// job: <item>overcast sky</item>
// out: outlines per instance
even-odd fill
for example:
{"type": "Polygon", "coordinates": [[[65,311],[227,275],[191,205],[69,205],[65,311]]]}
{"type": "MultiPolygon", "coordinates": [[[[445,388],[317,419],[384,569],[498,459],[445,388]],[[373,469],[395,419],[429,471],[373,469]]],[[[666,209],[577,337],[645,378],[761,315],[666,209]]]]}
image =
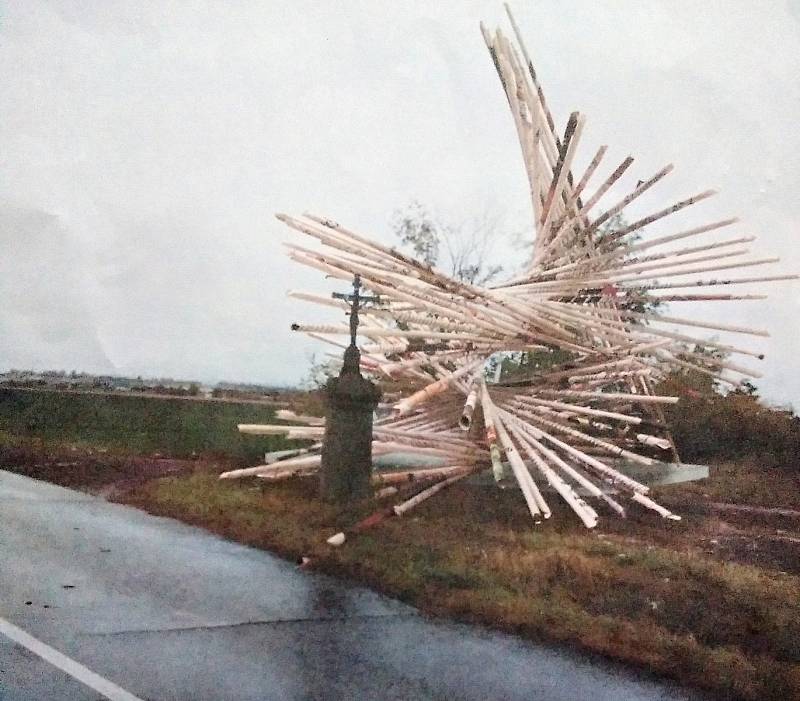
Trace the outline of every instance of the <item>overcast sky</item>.
{"type": "MultiPolygon", "coordinates": [[[[287,288],[328,291],[330,284],[286,259],[280,242],[297,239],[272,214],[312,211],[389,242],[391,212],[415,199],[454,224],[488,213],[500,218],[496,256],[511,269],[525,256],[503,233],[530,226],[525,176],[511,117],[477,25],[503,23],[501,2],[263,2],[20,0],[0,4],[0,366],[289,384],[305,376],[310,353],[327,350],[288,331],[291,321],[334,320],[283,296],[287,288]]],[[[770,273],[800,272],[800,127],[800,1],[516,2],[516,13],[561,130],[572,109],[587,114],[578,172],[600,144],[609,144],[608,170],[630,153],[636,160],[622,183],[626,190],[672,161],[676,171],[646,195],[631,216],[648,213],[712,186],[721,194],[651,228],[663,234],[738,214],[737,234],[758,234],[753,253],[783,257],[770,273]]],[[[770,401],[800,403],[800,284],[776,283],[767,302],[718,303],[690,312],[695,318],[717,318],[770,329],[771,339],[736,339],[768,353],[758,385],[770,401]]]]}

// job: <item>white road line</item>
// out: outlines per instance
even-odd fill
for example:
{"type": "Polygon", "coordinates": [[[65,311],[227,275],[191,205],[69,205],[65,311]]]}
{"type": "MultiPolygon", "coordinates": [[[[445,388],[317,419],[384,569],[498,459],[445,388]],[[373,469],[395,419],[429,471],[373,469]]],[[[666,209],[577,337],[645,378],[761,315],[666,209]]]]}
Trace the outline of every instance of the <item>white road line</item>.
{"type": "Polygon", "coordinates": [[[51,664],[105,697],[111,701],[142,701],[142,700],[72,659],[51,647],[4,619],[0,617],[0,633],[32,652],[51,664]]]}

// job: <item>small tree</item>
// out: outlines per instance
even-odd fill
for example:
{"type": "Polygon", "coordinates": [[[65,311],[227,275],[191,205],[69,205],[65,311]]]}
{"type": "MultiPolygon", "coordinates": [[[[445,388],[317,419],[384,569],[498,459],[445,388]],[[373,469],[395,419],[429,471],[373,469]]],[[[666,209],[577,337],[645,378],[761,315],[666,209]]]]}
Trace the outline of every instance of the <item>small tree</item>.
{"type": "Polygon", "coordinates": [[[734,389],[730,393],[730,394],[750,397],[754,399],[759,399],[758,389],[750,380],[744,380],[734,389]]]}
{"type": "Polygon", "coordinates": [[[330,361],[324,361],[318,360],[316,354],[311,354],[308,373],[302,382],[303,387],[310,390],[318,390],[324,388],[328,380],[335,375],[330,361]]]}
{"type": "Polygon", "coordinates": [[[439,258],[441,238],[441,234],[429,215],[420,203],[415,201],[410,204],[404,211],[396,210],[393,216],[393,226],[395,233],[400,239],[403,245],[410,248],[418,259],[430,266],[436,265],[439,258]]]}
{"type": "Polygon", "coordinates": [[[430,266],[440,265],[455,279],[474,285],[483,285],[496,278],[502,271],[502,266],[488,264],[491,244],[499,226],[497,218],[486,213],[482,216],[458,225],[447,224],[437,220],[418,202],[414,201],[404,209],[395,211],[392,218],[392,226],[402,245],[411,250],[415,256],[430,266]]]}

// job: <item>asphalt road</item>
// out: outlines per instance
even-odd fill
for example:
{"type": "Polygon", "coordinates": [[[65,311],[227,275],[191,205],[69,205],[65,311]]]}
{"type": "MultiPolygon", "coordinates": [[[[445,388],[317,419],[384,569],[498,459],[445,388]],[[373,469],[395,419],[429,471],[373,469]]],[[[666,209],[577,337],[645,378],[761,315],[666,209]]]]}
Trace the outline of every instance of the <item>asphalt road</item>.
{"type": "Polygon", "coordinates": [[[118,686],[121,699],[193,701],[324,699],[485,699],[564,700],[671,700],[695,698],[686,692],[619,668],[474,627],[428,620],[404,604],[325,576],[299,571],[291,562],[214,537],[197,529],[42,482],[0,471],[0,701],[77,700],[111,698],[118,686]],[[87,685],[86,678],[96,688],[113,687],[105,696],[87,685]],[[43,647],[46,660],[28,648],[43,647]]]}

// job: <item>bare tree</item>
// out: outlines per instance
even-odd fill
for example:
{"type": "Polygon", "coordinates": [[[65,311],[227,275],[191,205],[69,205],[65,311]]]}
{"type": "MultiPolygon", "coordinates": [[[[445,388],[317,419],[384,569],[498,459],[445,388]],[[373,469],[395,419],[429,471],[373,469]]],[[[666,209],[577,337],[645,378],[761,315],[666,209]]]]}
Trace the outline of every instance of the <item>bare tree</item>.
{"type": "Polygon", "coordinates": [[[395,211],[392,218],[392,226],[403,245],[411,249],[416,256],[428,265],[438,265],[456,279],[475,285],[485,284],[496,278],[503,270],[503,266],[489,264],[491,250],[501,227],[501,217],[486,210],[482,215],[474,217],[459,224],[445,223],[432,216],[422,204],[415,201],[403,209],[395,211]]]}

